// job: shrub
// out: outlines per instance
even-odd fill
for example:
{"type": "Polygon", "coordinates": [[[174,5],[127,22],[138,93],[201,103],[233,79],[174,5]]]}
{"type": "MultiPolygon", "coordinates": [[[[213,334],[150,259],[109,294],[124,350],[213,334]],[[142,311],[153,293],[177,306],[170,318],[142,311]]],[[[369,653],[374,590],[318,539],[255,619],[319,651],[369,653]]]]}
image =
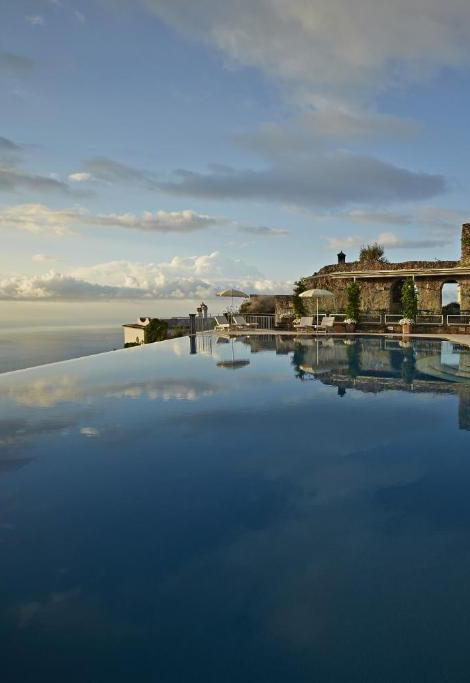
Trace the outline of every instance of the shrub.
{"type": "Polygon", "coordinates": [[[362,262],[378,261],[383,263],[387,262],[384,256],[384,250],[383,246],[376,242],[371,244],[362,246],[360,252],[359,260],[362,262]]]}
{"type": "Polygon", "coordinates": [[[300,318],[301,317],[305,316],[306,312],[304,301],[302,299],[299,295],[307,289],[304,279],[300,279],[294,283],[293,296],[293,305],[296,317],[300,318]]]}
{"type": "Polygon", "coordinates": [[[352,319],[358,322],[360,313],[360,288],[358,282],[353,281],[349,285],[347,289],[347,298],[346,315],[348,319],[352,319]]]}
{"type": "Polygon", "coordinates": [[[248,300],[242,303],[239,309],[239,313],[243,315],[249,314],[254,315],[262,315],[273,314],[275,310],[275,301],[274,296],[262,295],[248,300]]]}
{"type": "Polygon", "coordinates": [[[172,332],[172,338],[179,338],[184,336],[188,333],[187,332],[183,327],[180,326],[175,328],[174,329],[172,332]]]}
{"type": "Polygon", "coordinates": [[[414,321],[418,311],[418,303],[415,285],[412,278],[408,278],[402,283],[401,295],[402,313],[404,318],[414,321]]]}
{"type": "Polygon", "coordinates": [[[157,318],[153,318],[149,323],[144,329],[144,339],[145,343],[151,343],[167,339],[168,331],[168,323],[157,318]]]}

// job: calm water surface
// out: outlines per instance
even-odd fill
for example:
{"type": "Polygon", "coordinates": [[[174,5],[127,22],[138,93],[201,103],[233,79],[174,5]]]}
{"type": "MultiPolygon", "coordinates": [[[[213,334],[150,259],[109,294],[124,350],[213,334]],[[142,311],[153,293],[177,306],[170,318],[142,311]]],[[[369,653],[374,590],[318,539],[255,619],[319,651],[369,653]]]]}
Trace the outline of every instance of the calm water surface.
{"type": "Polygon", "coordinates": [[[438,341],[404,344],[380,338],[304,340],[267,336],[234,341],[205,335],[191,349],[188,337],[0,376],[0,678],[3,683],[115,683],[144,682],[167,683],[458,682],[470,679],[470,352],[438,341]]]}
{"type": "Polygon", "coordinates": [[[16,328],[0,329],[0,373],[104,352],[123,347],[123,331],[119,326],[99,327],[80,327],[16,328]]]}

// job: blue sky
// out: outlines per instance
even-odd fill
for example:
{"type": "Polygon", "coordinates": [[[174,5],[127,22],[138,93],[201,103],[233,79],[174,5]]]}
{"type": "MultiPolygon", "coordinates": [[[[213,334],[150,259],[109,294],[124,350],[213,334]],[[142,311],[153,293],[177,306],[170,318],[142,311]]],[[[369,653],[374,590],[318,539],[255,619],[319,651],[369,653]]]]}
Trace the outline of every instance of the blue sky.
{"type": "Polygon", "coordinates": [[[4,247],[0,253],[0,311],[12,319],[32,310],[26,302],[42,302],[39,310],[61,315],[75,302],[74,314],[84,321],[102,300],[104,315],[117,320],[123,314],[184,312],[202,299],[211,300],[217,288],[233,284],[252,292],[289,292],[293,280],[333,261],[341,247],[352,260],[364,242],[380,239],[390,260],[458,257],[459,224],[467,220],[469,73],[470,4],[463,0],[397,0],[393,5],[377,0],[290,0],[289,4],[263,0],[87,0],[0,0],[0,223],[4,247]]]}

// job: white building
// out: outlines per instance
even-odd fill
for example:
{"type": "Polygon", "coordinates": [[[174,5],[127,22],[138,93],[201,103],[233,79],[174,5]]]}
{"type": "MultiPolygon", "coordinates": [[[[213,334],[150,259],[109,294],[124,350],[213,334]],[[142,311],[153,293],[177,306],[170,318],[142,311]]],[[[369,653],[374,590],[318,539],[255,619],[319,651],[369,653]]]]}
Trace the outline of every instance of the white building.
{"type": "Polygon", "coordinates": [[[150,323],[151,319],[150,317],[138,317],[136,323],[129,323],[123,325],[124,337],[124,344],[128,344],[135,343],[139,344],[144,343],[144,331],[146,326],[150,323]]]}

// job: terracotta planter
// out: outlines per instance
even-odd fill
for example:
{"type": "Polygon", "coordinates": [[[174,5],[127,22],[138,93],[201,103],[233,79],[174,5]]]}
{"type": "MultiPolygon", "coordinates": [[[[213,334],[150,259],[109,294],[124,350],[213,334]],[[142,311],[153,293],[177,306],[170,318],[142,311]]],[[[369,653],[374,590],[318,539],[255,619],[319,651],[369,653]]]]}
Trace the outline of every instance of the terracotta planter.
{"type": "Polygon", "coordinates": [[[402,327],[402,334],[405,335],[409,335],[411,330],[411,328],[410,324],[403,324],[402,327]]]}

